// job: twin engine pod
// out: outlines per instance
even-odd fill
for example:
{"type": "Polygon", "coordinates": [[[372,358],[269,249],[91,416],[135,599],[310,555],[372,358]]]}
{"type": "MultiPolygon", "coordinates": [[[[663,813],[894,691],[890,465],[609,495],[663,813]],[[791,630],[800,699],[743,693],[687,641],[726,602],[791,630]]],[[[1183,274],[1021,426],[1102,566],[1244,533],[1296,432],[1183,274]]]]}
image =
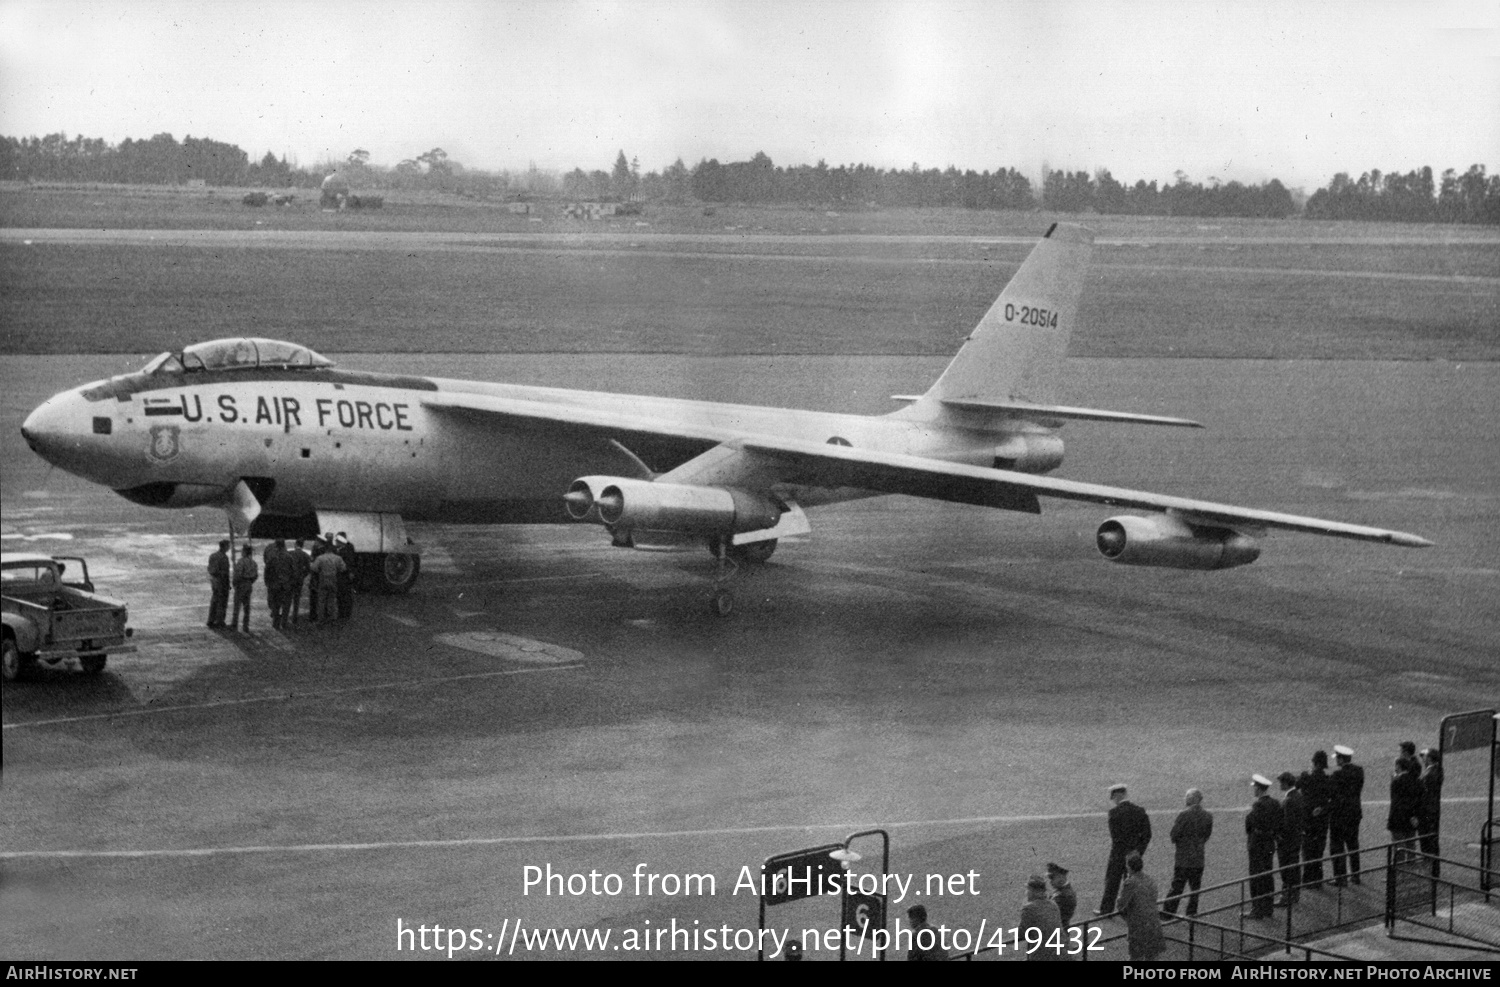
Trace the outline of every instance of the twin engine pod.
{"type": "Polygon", "coordinates": [[[1148,518],[1131,516],[1111,517],[1099,527],[1096,538],[1098,547],[1106,559],[1122,564],[1202,570],[1223,569],[1251,563],[1259,557],[1260,547],[1254,538],[1229,529],[1193,526],[1174,516],[1162,515],[1148,518]]]}
{"type": "Polygon", "coordinates": [[[687,534],[724,536],[773,528],[783,512],[782,506],[770,498],[737,488],[660,483],[637,479],[605,476],[587,476],[574,481],[564,497],[569,515],[576,520],[600,523],[614,529],[682,532],[687,534]]]}

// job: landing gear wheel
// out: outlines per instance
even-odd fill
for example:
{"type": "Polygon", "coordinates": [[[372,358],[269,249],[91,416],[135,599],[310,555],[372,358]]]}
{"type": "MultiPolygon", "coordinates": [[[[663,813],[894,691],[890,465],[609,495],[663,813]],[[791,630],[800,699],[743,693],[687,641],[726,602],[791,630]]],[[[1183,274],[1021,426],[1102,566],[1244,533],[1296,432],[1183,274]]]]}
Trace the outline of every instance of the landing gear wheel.
{"type": "Polygon", "coordinates": [[[7,682],[23,680],[35,664],[35,658],[31,655],[23,655],[19,650],[14,640],[7,637],[0,646],[0,678],[7,682]]]}
{"type": "Polygon", "coordinates": [[[420,572],[420,556],[413,553],[359,553],[359,588],[366,591],[384,594],[398,594],[407,592],[415,583],[420,572]]]}
{"type": "Polygon", "coordinates": [[[81,657],[80,662],[83,672],[88,675],[97,675],[101,673],[106,666],[107,656],[102,654],[96,655],[86,655],[81,657]]]}
{"type": "Polygon", "coordinates": [[[710,549],[716,560],[713,594],[710,598],[710,610],[719,617],[727,617],[734,611],[734,595],[728,584],[740,567],[734,556],[734,551],[727,539],[717,539],[710,543],[710,549]]]}

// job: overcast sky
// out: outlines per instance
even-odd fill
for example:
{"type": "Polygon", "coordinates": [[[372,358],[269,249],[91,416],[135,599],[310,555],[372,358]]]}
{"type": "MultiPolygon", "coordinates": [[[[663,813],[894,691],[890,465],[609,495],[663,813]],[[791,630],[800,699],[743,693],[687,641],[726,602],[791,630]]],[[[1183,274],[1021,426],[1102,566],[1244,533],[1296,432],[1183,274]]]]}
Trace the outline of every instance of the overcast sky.
{"type": "Polygon", "coordinates": [[[437,146],[473,168],[609,169],[620,149],[650,172],[681,159],[745,160],[763,150],[779,165],[864,163],[884,167],[1019,168],[1035,179],[1043,162],[1069,170],[1109,168],[1118,180],[1167,179],[1180,168],[1194,181],[1279,179],[1312,191],[1338,171],[1500,168],[1500,3],[1161,2],[618,2],[330,2],[160,2],[156,0],[0,0],[0,134],[23,138],[61,131],[115,142],[166,132],[236,143],[256,160],[270,151],[308,167],[362,148],[387,167],[437,146]]]}

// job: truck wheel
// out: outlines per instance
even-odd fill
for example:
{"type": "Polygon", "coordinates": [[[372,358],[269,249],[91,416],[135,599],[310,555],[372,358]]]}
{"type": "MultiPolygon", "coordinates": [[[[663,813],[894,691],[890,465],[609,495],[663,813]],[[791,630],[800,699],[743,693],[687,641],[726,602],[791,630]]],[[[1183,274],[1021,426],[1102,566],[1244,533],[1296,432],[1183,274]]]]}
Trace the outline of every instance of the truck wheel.
{"type": "Polygon", "coordinates": [[[106,655],[99,654],[97,655],[85,655],[81,657],[80,661],[83,672],[89,675],[97,675],[101,673],[106,665],[107,659],[106,655]]]}
{"type": "Polygon", "coordinates": [[[26,677],[36,661],[33,655],[23,655],[19,650],[13,638],[6,637],[0,645],[0,679],[7,681],[17,681],[26,677]]]}
{"type": "Polygon", "coordinates": [[[362,590],[385,594],[398,594],[408,592],[416,581],[420,572],[420,556],[413,553],[370,553],[360,555],[359,585],[362,590]]]}

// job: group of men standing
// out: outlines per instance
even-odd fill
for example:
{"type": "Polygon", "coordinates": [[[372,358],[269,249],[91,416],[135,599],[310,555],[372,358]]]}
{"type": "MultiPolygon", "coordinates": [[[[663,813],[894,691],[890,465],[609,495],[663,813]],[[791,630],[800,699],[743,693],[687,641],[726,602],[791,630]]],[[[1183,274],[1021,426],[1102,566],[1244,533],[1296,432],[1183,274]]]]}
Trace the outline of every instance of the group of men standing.
{"type": "MultiPolygon", "coordinates": [[[[1361,884],[1360,835],[1365,770],[1353,762],[1354,750],[1337,744],[1334,769],[1329,772],[1327,753],[1319,749],[1312,756],[1312,768],[1298,776],[1283,771],[1276,781],[1284,795],[1280,803],[1269,794],[1270,780],[1258,774],[1252,780],[1255,800],[1246,819],[1252,906],[1249,917],[1269,918],[1274,907],[1296,904],[1301,889],[1320,886],[1325,880],[1323,864],[1325,845],[1331,865],[1331,885],[1361,884]],[[1274,877],[1279,870],[1282,883],[1282,896],[1274,901],[1274,877]]],[[[1431,747],[1423,751],[1419,762],[1414,742],[1402,742],[1391,784],[1391,808],[1387,823],[1392,842],[1421,838],[1421,852],[1437,857],[1442,775],[1441,754],[1431,747]]]]}
{"type": "MultiPolygon", "coordinates": [[[[1330,885],[1361,884],[1360,839],[1365,772],[1348,746],[1335,745],[1332,771],[1325,750],[1313,753],[1310,768],[1299,776],[1284,770],[1274,782],[1259,773],[1252,777],[1253,801],[1244,821],[1250,880],[1250,908],[1245,917],[1260,919],[1272,917],[1275,908],[1296,904],[1302,889],[1325,883],[1324,857],[1330,860],[1330,885]],[[1274,783],[1284,795],[1279,801],[1270,794],[1274,783]],[[1281,897],[1276,898],[1276,874],[1282,882],[1281,897]]],[[[1391,809],[1387,824],[1392,841],[1420,840],[1421,853],[1436,858],[1443,775],[1440,752],[1430,747],[1417,754],[1414,743],[1403,741],[1391,782],[1391,809]]],[[[1205,864],[1205,847],[1213,832],[1213,816],[1202,806],[1203,792],[1190,788],[1169,835],[1175,849],[1173,879],[1161,913],[1175,916],[1181,898],[1187,893],[1186,915],[1196,916],[1205,864]]],[[[1118,895],[1132,859],[1144,855],[1153,835],[1148,814],[1129,800],[1123,784],[1111,787],[1108,819],[1111,843],[1103,894],[1096,916],[1124,908],[1118,895]]]]}
{"type": "MultiPolygon", "coordinates": [[[[300,622],[300,602],[304,584],[308,590],[307,620],[327,622],[350,619],[353,611],[353,576],[357,559],[352,544],[342,532],[314,540],[310,553],[302,538],[289,550],[284,539],[276,539],[264,549],[262,558],[267,602],[274,629],[285,629],[300,622]]],[[[207,627],[226,628],[225,613],[232,590],[234,608],[227,628],[248,633],[252,591],[262,574],[250,544],[245,544],[238,559],[230,560],[231,541],[223,539],[208,561],[211,598],[207,627]]]]}
{"type": "Polygon", "coordinates": [[[1336,768],[1330,773],[1326,751],[1318,750],[1312,756],[1312,768],[1295,777],[1290,771],[1282,772],[1275,783],[1284,794],[1279,803],[1270,793],[1273,782],[1259,773],[1252,777],[1253,802],[1245,820],[1250,879],[1251,907],[1246,916],[1259,919],[1270,918],[1275,907],[1295,905],[1303,887],[1316,887],[1324,882],[1323,858],[1326,850],[1331,862],[1333,885],[1360,884],[1359,836],[1362,819],[1363,768],[1353,763],[1353,750],[1338,744],[1335,748],[1336,768]],[[1278,900],[1275,895],[1275,877],[1279,871],[1283,892],[1278,900]]]}

